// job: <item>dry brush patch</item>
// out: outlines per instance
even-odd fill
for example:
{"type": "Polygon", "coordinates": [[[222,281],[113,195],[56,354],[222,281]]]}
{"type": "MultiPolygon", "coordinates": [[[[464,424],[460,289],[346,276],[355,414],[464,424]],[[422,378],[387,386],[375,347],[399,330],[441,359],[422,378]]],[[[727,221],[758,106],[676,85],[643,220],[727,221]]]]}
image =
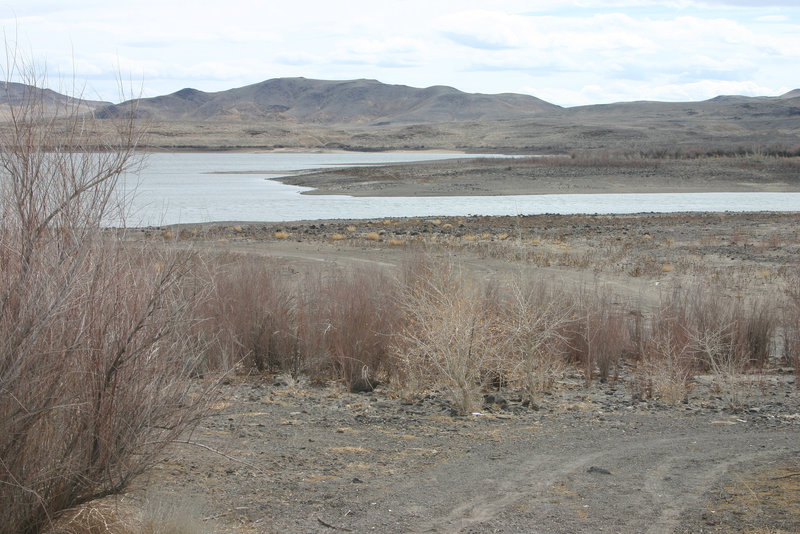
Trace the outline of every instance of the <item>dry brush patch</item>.
{"type": "Polygon", "coordinates": [[[518,280],[510,286],[508,295],[502,304],[503,310],[500,326],[503,347],[497,367],[513,383],[519,385],[527,401],[534,401],[544,392],[551,390],[556,382],[562,377],[567,367],[568,338],[567,331],[572,322],[573,306],[561,288],[552,288],[540,281],[518,280]]]}
{"type": "MultiPolygon", "coordinates": [[[[4,531],[36,533],[47,526],[63,509],[120,491],[137,475],[154,462],[162,449],[195,423],[205,406],[205,387],[191,384],[198,352],[188,352],[191,336],[187,335],[197,292],[191,283],[191,259],[178,251],[133,247],[101,228],[106,221],[124,221],[124,199],[119,200],[116,188],[123,174],[139,165],[135,152],[141,133],[131,116],[115,122],[116,129],[96,136],[91,119],[81,114],[78,100],[67,100],[60,109],[52,110],[39,90],[33,89],[11,95],[10,120],[0,135],[0,512],[4,531]]],[[[38,86],[36,73],[12,55],[9,76],[22,78],[29,86],[38,86]]]]}
{"type": "Polygon", "coordinates": [[[481,381],[490,361],[497,359],[498,341],[497,324],[493,321],[491,297],[484,289],[464,276],[458,265],[451,261],[434,262],[422,260],[407,273],[400,295],[400,306],[406,320],[399,336],[400,342],[398,356],[401,362],[403,374],[416,390],[437,386],[446,388],[456,409],[466,414],[477,406],[481,381]]]}
{"type": "MultiPolygon", "coordinates": [[[[444,388],[459,411],[476,409],[482,387],[499,386],[515,390],[531,401],[558,382],[571,364],[581,370],[587,384],[592,380],[615,381],[634,368],[633,392],[640,398],[656,397],[672,404],[686,399],[697,373],[711,373],[719,393],[728,399],[731,409],[741,405],[742,373],[760,369],[775,357],[778,317],[764,300],[722,296],[725,290],[703,283],[669,293],[654,307],[632,304],[605,286],[574,292],[547,280],[524,277],[491,281],[475,276],[453,256],[417,247],[408,250],[409,263],[395,282],[381,268],[296,273],[260,259],[238,257],[223,270],[215,295],[217,308],[208,324],[219,323],[212,330],[236,337],[226,345],[239,353],[230,360],[242,361],[256,370],[309,375],[315,382],[337,379],[350,388],[359,380],[390,382],[395,387],[417,392],[444,388]]],[[[788,352],[794,330],[788,326],[782,330],[788,352]]]]}
{"type": "Polygon", "coordinates": [[[212,296],[204,302],[196,321],[199,326],[198,336],[210,341],[214,349],[205,363],[211,368],[230,369],[240,365],[258,372],[289,373],[294,377],[304,374],[319,382],[332,378],[340,379],[350,387],[359,378],[373,379],[390,370],[387,365],[390,344],[396,318],[393,294],[395,285],[387,274],[377,269],[359,269],[349,272],[327,270],[299,275],[267,260],[245,256],[227,257],[218,255],[206,260],[210,264],[212,296]]]}

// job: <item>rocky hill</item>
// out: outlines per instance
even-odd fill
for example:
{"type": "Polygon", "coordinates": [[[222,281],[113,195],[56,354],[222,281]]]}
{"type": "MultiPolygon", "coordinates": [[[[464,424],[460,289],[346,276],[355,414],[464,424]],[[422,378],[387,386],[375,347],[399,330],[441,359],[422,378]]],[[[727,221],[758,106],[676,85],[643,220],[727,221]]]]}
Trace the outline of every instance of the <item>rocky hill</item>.
{"type": "Polygon", "coordinates": [[[158,150],[345,150],[368,151],[405,150],[454,150],[467,152],[536,153],[564,153],[602,150],[629,153],[700,154],[757,152],[772,153],[798,153],[800,149],[800,88],[772,98],[725,95],[698,102],[663,102],[641,101],[563,108],[525,94],[469,94],[450,87],[437,86],[421,89],[400,85],[387,85],[374,80],[326,81],[301,78],[281,78],[219,92],[205,92],[188,88],[171,94],[113,105],[101,102],[75,101],[56,92],[8,83],[0,94],[0,121],[7,117],[9,99],[17,101],[28,92],[53,107],[71,102],[103,119],[123,115],[134,107],[149,129],[149,145],[158,150]]]}
{"type": "Polygon", "coordinates": [[[49,89],[42,89],[19,83],[11,82],[0,83],[0,121],[9,119],[10,106],[21,106],[32,101],[39,101],[49,113],[62,113],[76,106],[79,112],[88,112],[104,108],[112,104],[108,102],[88,100],[68,96],[49,89]]]}
{"type": "MultiPolygon", "coordinates": [[[[517,94],[499,94],[493,95],[465,93],[451,87],[437,86],[421,89],[400,85],[385,84],[372,80],[328,81],[299,78],[281,78],[220,92],[208,93],[193,89],[183,89],[173,94],[138,100],[137,114],[156,121],[173,120],[270,121],[302,124],[349,124],[372,125],[506,120],[530,117],[561,108],[532,96],[517,94]]],[[[101,116],[113,116],[130,109],[131,101],[101,110],[101,116]]]]}

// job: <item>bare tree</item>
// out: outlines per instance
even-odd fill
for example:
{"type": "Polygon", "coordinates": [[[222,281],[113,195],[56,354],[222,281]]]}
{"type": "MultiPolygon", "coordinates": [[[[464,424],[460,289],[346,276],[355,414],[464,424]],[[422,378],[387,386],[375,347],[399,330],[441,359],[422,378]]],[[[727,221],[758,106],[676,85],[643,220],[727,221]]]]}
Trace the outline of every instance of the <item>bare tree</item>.
{"type": "Polygon", "coordinates": [[[159,451],[194,421],[204,397],[188,394],[194,363],[185,352],[184,324],[196,295],[187,293],[186,276],[190,274],[191,258],[159,250],[124,243],[119,232],[103,231],[103,221],[120,220],[117,186],[126,173],[141,164],[136,151],[143,137],[132,114],[115,121],[99,121],[86,114],[80,98],[51,99],[52,94],[37,88],[43,82],[32,62],[22,61],[12,52],[7,61],[5,91],[8,121],[0,126],[0,519],[2,532],[39,532],[63,509],[121,490],[136,475],[153,462],[159,451]]]}

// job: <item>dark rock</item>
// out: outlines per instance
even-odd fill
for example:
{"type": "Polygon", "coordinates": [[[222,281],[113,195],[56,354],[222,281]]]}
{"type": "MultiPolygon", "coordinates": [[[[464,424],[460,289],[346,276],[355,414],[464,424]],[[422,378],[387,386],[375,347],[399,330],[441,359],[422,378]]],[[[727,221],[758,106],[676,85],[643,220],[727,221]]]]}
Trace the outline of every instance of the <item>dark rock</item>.
{"type": "Polygon", "coordinates": [[[355,379],[351,381],[349,387],[349,391],[353,393],[371,392],[380,384],[377,380],[364,377],[360,377],[355,379]]]}
{"type": "Polygon", "coordinates": [[[592,466],[586,471],[589,473],[594,473],[607,475],[611,475],[612,473],[608,470],[596,466],[592,466]]]}

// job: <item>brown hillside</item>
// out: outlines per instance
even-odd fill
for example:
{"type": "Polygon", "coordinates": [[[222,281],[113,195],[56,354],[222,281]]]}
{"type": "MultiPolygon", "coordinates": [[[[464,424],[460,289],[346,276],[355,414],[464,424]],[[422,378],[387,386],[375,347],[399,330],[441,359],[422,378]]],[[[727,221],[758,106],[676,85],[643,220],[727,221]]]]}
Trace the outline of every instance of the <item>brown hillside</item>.
{"type": "MultiPolygon", "coordinates": [[[[292,123],[331,124],[361,124],[422,123],[505,120],[532,116],[560,108],[532,96],[515,94],[486,95],[465,93],[450,87],[438,86],[421,89],[400,85],[389,85],[373,80],[327,81],[298,78],[281,78],[216,93],[207,93],[192,89],[184,89],[173,94],[138,101],[138,113],[152,120],[206,120],[281,121],[292,123]]],[[[102,111],[106,116],[114,116],[132,104],[127,102],[102,111]]]]}

